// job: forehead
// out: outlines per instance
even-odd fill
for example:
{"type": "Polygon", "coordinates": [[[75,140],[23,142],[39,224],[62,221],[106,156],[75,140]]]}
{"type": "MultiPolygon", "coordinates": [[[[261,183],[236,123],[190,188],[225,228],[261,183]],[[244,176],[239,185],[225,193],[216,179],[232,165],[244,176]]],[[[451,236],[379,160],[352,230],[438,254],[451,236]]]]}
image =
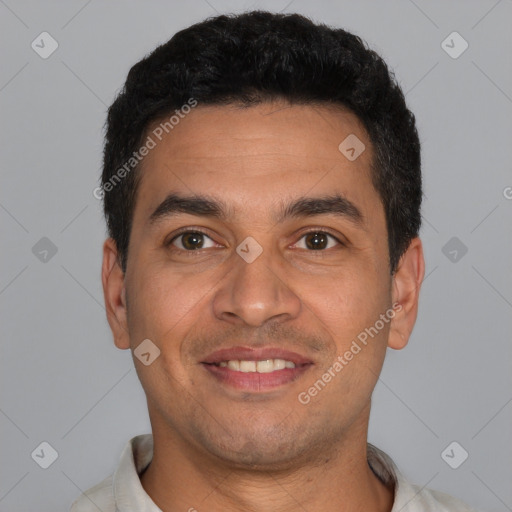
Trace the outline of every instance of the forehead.
{"type": "Polygon", "coordinates": [[[137,195],[136,212],[148,219],[156,206],[172,191],[188,196],[200,194],[221,198],[230,206],[230,211],[242,217],[251,210],[267,211],[270,204],[276,204],[283,198],[314,196],[336,193],[349,196],[363,208],[369,198],[378,199],[371,180],[372,146],[362,124],[355,115],[345,109],[321,105],[289,105],[278,101],[244,108],[235,105],[219,106],[197,106],[173,124],[164,124],[167,119],[153,123],[146,132],[156,144],[141,164],[141,179],[137,195]]]}
{"type": "Polygon", "coordinates": [[[368,146],[369,140],[363,125],[356,115],[341,106],[329,106],[322,104],[290,105],[280,101],[274,101],[247,107],[235,105],[216,106],[200,105],[181,117],[173,116],[173,124],[167,123],[171,115],[153,122],[146,132],[154,138],[157,145],[145,160],[150,161],[171,149],[179,152],[179,157],[225,156],[241,154],[250,156],[246,150],[263,144],[267,154],[289,147],[294,149],[293,155],[320,158],[324,152],[326,158],[339,157],[339,144],[349,135],[355,135],[368,146]],[[317,150],[312,154],[310,145],[305,141],[310,141],[317,145],[317,150]]]}

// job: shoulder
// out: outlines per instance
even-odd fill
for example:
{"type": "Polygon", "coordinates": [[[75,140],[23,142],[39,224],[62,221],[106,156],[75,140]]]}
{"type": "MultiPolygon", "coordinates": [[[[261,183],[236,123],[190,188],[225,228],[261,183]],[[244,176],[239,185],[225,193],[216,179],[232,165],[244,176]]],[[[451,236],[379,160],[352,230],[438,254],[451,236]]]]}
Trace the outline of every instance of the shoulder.
{"type": "Polygon", "coordinates": [[[432,511],[439,512],[477,512],[476,510],[461,500],[443,492],[427,488],[422,488],[418,485],[410,484],[410,486],[414,492],[414,493],[409,502],[405,507],[402,512],[432,511]]]}
{"type": "Polygon", "coordinates": [[[102,481],[83,493],[75,500],[71,506],[70,512],[96,512],[100,510],[103,512],[115,512],[116,508],[114,499],[112,482],[113,476],[111,475],[102,481]]]}
{"type": "Polygon", "coordinates": [[[371,468],[376,475],[386,486],[394,488],[394,504],[391,512],[478,512],[467,504],[459,499],[445,493],[439,491],[413,484],[406,479],[389,455],[368,442],[368,451],[367,449],[368,461],[371,468]]]}

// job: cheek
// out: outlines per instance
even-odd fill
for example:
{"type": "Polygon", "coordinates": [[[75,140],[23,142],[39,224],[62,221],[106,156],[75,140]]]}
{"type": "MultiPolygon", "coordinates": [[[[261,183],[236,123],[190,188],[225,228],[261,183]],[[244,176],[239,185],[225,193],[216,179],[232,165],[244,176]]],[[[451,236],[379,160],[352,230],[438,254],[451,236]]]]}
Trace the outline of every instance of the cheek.
{"type": "Polygon", "coordinates": [[[183,341],[197,317],[193,309],[199,307],[200,298],[205,294],[193,286],[186,286],[183,279],[178,279],[167,270],[148,265],[139,265],[139,271],[133,274],[131,284],[133,292],[130,297],[129,325],[131,342],[133,350],[145,339],[150,339],[160,351],[158,357],[148,366],[135,361],[138,376],[148,396],[159,397],[173,397],[174,401],[181,403],[176,397],[176,393],[189,386],[188,368],[183,356],[183,341]]]}
{"type": "Polygon", "coordinates": [[[347,403],[362,404],[370,397],[381,369],[386,352],[389,323],[380,321],[380,317],[389,307],[388,300],[389,288],[381,275],[374,271],[347,273],[325,283],[324,293],[320,293],[318,286],[309,290],[309,307],[318,318],[318,324],[321,329],[325,328],[327,335],[331,338],[336,354],[329,354],[314,377],[314,382],[318,379],[331,382],[328,386],[330,391],[319,393],[320,404],[323,400],[333,400],[335,404],[341,397],[347,403]],[[331,375],[324,373],[330,371],[331,375]]]}
{"type": "Polygon", "coordinates": [[[149,387],[178,388],[190,385],[190,366],[193,362],[190,356],[190,334],[202,323],[208,321],[205,312],[212,297],[208,292],[213,286],[208,275],[197,273],[180,275],[161,264],[147,262],[139,264],[138,271],[131,276],[131,286],[129,324],[131,344],[134,349],[142,340],[149,338],[160,349],[160,355],[150,367],[152,371],[146,372],[144,367],[140,369],[141,381],[146,382],[149,387]]]}
{"type": "Polygon", "coordinates": [[[375,269],[352,270],[316,279],[314,284],[302,288],[301,294],[308,307],[331,332],[337,339],[344,340],[350,339],[365,328],[373,325],[381,313],[384,313],[389,306],[390,296],[390,289],[385,279],[375,269]]]}
{"type": "Polygon", "coordinates": [[[173,337],[173,333],[179,329],[181,324],[185,324],[189,316],[194,314],[195,309],[201,307],[202,302],[207,299],[204,286],[198,286],[196,282],[201,276],[189,277],[179,276],[163,267],[147,264],[141,264],[137,273],[133,275],[130,284],[131,295],[130,300],[131,333],[148,337],[163,338],[173,337]]]}
{"type": "Polygon", "coordinates": [[[331,420],[337,419],[342,422],[351,421],[368,402],[378,379],[385,357],[389,323],[379,323],[375,329],[376,323],[387,309],[386,294],[375,286],[371,288],[356,281],[346,280],[343,287],[328,295],[311,297],[317,308],[315,312],[320,319],[319,326],[327,330],[335,349],[335,354],[331,354],[326,358],[303,390],[311,399],[312,410],[315,414],[322,415],[328,410],[332,416],[331,420]]]}

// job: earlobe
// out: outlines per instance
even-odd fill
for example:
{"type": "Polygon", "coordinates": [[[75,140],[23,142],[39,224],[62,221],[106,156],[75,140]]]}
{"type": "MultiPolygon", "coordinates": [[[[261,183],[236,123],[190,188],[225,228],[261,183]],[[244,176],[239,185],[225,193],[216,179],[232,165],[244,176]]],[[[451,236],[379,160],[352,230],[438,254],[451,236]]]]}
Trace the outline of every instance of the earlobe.
{"type": "Polygon", "coordinates": [[[104,241],[103,250],[102,281],[107,319],[113,334],[115,345],[120,349],[130,349],[130,342],[128,333],[126,301],[125,276],[119,264],[118,258],[118,254],[115,242],[111,237],[104,241]]]}
{"type": "Polygon", "coordinates": [[[408,248],[402,256],[397,269],[393,277],[392,287],[393,287],[392,295],[393,305],[397,304],[400,306],[394,307],[395,315],[391,323],[388,342],[388,347],[398,350],[405,347],[409,339],[417,317],[419,294],[424,275],[425,268],[423,252],[421,240],[417,237],[412,240],[408,248]]]}

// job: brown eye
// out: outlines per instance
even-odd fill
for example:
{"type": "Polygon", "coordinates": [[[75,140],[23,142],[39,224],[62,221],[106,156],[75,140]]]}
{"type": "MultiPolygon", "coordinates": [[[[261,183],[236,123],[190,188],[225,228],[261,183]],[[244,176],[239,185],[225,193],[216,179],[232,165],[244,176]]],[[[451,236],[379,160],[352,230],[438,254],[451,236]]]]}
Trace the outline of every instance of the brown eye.
{"type": "Polygon", "coordinates": [[[305,241],[305,246],[298,248],[302,248],[315,251],[324,250],[333,247],[336,243],[340,244],[339,240],[332,235],[328,233],[321,231],[312,231],[304,234],[300,239],[305,241]],[[333,245],[329,245],[330,239],[334,240],[335,244],[333,245]]]}
{"type": "MultiPolygon", "coordinates": [[[[189,231],[182,233],[172,239],[169,245],[174,245],[182,250],[188,251],[192,251],[200,249],[209,248],[205,246],[206,239],[210,240],[213,244],[213,240],[205,234],[201,232],[195,231],[189,231]]],[[[209,247],[214,247],[211,244],[209,247]]]]}

